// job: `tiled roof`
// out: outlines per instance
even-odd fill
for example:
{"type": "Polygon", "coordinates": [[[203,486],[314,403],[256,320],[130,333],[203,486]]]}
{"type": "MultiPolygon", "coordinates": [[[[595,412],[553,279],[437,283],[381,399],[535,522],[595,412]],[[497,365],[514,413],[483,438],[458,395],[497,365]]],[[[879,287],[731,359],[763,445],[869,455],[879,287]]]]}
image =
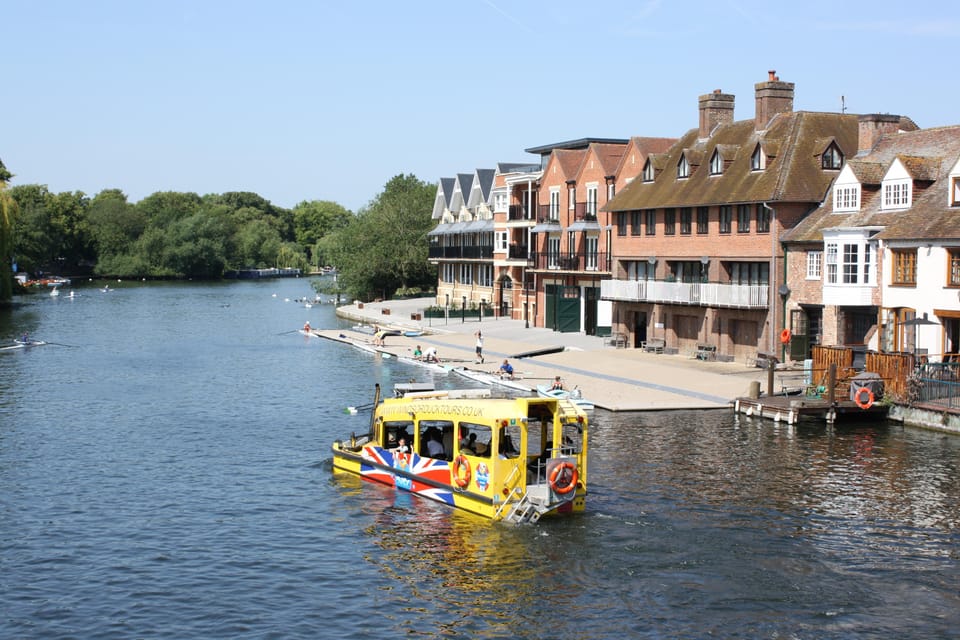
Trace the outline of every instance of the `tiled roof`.
{"type": "Polygon", "coordinates": [[[819,157],[824,148],[819,145],[824,140],[835,140],[845,156],[852,156],[857,149],[858,123],[856,115],[799,111],[778,114],[764,131],[756,131],[754,119],[719,125],[708,139],[698,139],[699,129],[689,130],[663,157],[651,156],[655,168],[663,170],[651,184],[636,180],[622,190],[605,208],[611,212],[650,208],[707,205],[750,202],[820,202],[836,173],[822,170],[819,157]],[[708,158],[718,146],[723,153],[736,146],[743,149],[732,162],[725,163],[723,175],[711,176],[707,165],[701,164],[703,156],[708,158]],[[750,157],[759,142],[767,156],[767,165],[763,171],[752,171],[750,157]],[[684,151],[691,166],[690,177],[678,180],[674,169],[684,151]]]}
{"type": "Polygon", "coordinates": [[[566,179],[574,179],[579,172],[580,167],[586,154],[586,150],[576,150],[556,149],[552,152],[566,179]]]}
{"type": "Polygon", "coordinates": [[[960,125],[897,133],[881,138],[871,152],[850,161],[850,168],[861,182],[861,199],[859,212],[834,213],[832,191],[828,193],[822,205],[782,237],[785,242],[822,242],[824,229],[851,227],[884,227],[877,237],[886,239],[913,240],[960,238],[960,209],[949,206],[949,172],[960,157],[960,125]],[[881,212],[882,197],[880,182],[893,161],[899,158],[914,179],[911,208],[881,212]]]}
{"type": "Polygon", "coordinates": [[[603,169],[604,175],[613,175],[626,149],[626,144],[608,144],[594,143],[590,147],[598,159],[603,169]]]}

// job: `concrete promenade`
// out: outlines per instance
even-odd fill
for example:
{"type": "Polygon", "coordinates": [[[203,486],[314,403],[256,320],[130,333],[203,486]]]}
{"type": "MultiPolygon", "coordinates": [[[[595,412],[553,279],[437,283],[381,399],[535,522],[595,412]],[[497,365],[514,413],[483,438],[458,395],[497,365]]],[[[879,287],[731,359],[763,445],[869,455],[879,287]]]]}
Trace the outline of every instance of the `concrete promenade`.
{"type": "MultiPolygon", "coordinates": [[[[759,381],[763,391],[767,386],[768,372],[741,362],[705,362],[683,354],[676,355],[645,353],[638,349],[609,346],[603,338],[574,333],[560,333],[549,329],[529,327],[521,320],[466,317],[452,313],[449,318],[411,320],[411,314],[420,312],[434,302],[431,298],[364,303],[362,310],[355,304],[338,307],[337,316],[351,321],[405,330],[424,330],[424,335],[417,337],[391,336],[386,339],[386,349],[402,356],[419,344],[425,349],[429,345],[435,346],[441,359],[462,360],[461,364],[475,369],[496,371],[504,358],[509,358],[515,369],[531,387],[551,381],[555,375],[561,375],[567,388],[579,387],[585,397],[598,407],[614,411],[626,411],[729,408],[735,398],[748,395],[751,382],[759,381]],[[514,359],[515,354],[557,346],[565,347],[564,351],[532,358],[514,359]],[[484,364],[474,364],[475,333],[479,329],[484,337],[484,364]]],[[[779,371],[774,385],[777,392],[784,382],[779,371]]]]}

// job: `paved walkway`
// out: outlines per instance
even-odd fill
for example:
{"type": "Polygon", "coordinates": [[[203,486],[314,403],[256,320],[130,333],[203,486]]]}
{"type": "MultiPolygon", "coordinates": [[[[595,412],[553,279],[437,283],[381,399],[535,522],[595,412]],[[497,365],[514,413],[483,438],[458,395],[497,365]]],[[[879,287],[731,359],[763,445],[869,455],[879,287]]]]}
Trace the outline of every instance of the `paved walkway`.
{"type": "MultiPolygon", "coordinates": [[[[452,314],[449,318],[412,320],[411,315],[432,304],[433,298],[364,303],[362,310],[355,304],[339,307],[336,315],[359,323],[374,324],[405,330],[422,330],[425,334],[419,337],[389,336],[386,342],[387,349],[402,354],[419,344],[436,346],[441,358],[460,360],[471,368],[495,372],[504,358],[509,358],[517,371],[534,387],[561,375],[568,388],[579,387],[585,397],[599,407],[615,411],[728,408],[735,398],[748,395],[752,381],[759,381],[761,390],[766,390],[768,372],[742,363],[704,362],[685,355],[654,354],[607,345],[603,338],[576,333],[560,333],[549,329],[529,327],[521,320],[468,317],[452,314]],[[566,347],[562,352],[516,360],[516,354],[557,346],[566,347]],[[474,364],[475,333],[480,329],[484,339],[484,364],[474,364]]],[[[774,389],[778,391],[785,382],[784,372],[777,372],[774,389]]]]}

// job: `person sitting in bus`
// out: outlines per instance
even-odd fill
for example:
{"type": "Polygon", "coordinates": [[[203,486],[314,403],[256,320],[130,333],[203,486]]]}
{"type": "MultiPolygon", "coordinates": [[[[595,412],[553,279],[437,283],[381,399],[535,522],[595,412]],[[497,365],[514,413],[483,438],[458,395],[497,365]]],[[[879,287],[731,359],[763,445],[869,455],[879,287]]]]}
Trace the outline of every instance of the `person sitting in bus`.
{"type": "Polygon", "coordinates": [[[444,456],[444,448],[438,432],[431,432],[427,441],[427,449],[429,457],[438,459],[442,459],[444,456]]]}
{"type": "Polygon", "coordinates": [[[474,448],[474,444],[476,440],[476,434],[472,433],[462,438],[459,444],[459,449],[461,453],[471,455],[476,455],[476,452],[474,448]]]}
{"type": "Polygon", "coordinates": [[[512,365],[505,359],[499,369],[500,376],[503,378],[513,379],[514,369],[512,365]]]}

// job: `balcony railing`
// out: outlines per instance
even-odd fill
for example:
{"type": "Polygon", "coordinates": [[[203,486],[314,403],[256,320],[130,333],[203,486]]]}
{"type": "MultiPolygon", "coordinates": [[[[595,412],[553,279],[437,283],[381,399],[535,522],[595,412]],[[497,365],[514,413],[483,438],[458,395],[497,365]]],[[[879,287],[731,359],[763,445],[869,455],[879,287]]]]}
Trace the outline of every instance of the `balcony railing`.
{"type": "Polygon", "coordinates": [[[538,221],[548,221],[552,220],[557,221],[559,220],[560,210],[558,205],[543,204],[538,206],[538,221]]]}
{"type": "Polygon", "coordinates": [[[493,255],[493,245],[469,245],[463,246],[430,247],[428,253],[428,259],[492,259],[493,255]]]}
{"type": "Polygon", "coordinates": [[[767,308],[770,285],[741,285],[735,284],[674,282],[658,280],[623,280],[613,279],[601,281],[601,299],[613,301],[646,302],[685,304],[691,305],[757,309],[767,308]]]}
{"type": "Polygon", "coordinates": [[[577,221],[597,221],[597,202],[579,202],[575,204],[575,212],[574,219],[577,221]]]}
{"type": "Polygon", "coordinates": [[[609,254],[597,252],[593,253],[588,252],[574,253],[533,252],[531,256],[534,269],[545,270],[574,271],[583,272],[609,272],[611,268],[609,254]]]}
{"type": "Polygon", "coordinates": [[[528,246],[522,245],[509,245],[508,250],[508,258],[511,259],[527,260],[530,254],[528,246]]]}
{"type": "Polygon", "coordinates": [[[508,211],[508,220],[516,221],[517,220],[533,220],[534,218],[533,212],[531,207],[524,205],[510,205],[508,211]]]}

